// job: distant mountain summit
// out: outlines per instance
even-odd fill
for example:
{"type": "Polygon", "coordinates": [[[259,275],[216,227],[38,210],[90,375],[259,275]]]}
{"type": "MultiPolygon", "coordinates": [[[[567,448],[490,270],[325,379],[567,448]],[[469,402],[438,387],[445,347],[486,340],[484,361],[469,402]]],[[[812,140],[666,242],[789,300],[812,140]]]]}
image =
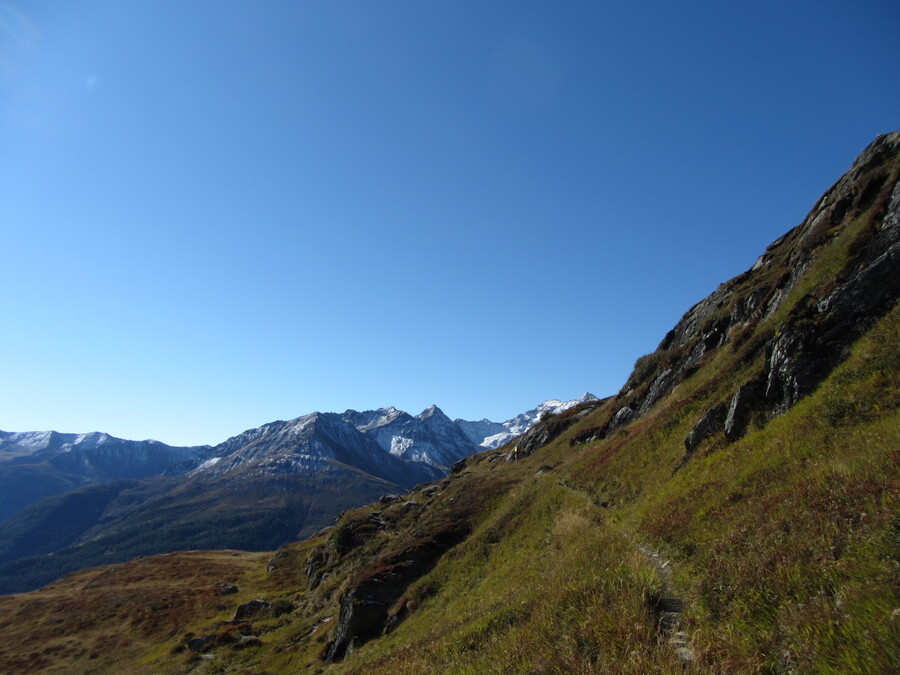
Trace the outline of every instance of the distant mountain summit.
{"type": "Polygon", "coordinates": [[[341,417],[362,433],[368,435],[385,451],[391,455],[412,462],[420,463],[437,470],[433,475],[442,475],[453,463],[481,449],[435,405],[431,405],[416,416],[391,408],[361,413],[351,410],[346,411],[341,417]]]}
{"type": "Polygon", "coordinates": [[[52,431],[24,432],[10,432],[0,431],[0,461],[22,465],[45,461],[63,470],[99,481],[123,478],[140,478],[158,474],[174,463],[193,459],[210,446],[181,447],[168,445],[154,440],[133,441],[117,438],[106,433],[96,432],[77,434],[52,431]]]}
{"type": "Polygon", "coordinates": [[[556,414],[581,403],[598,400],[592,394],[585,394],[578,399],[570,401],[549,400],[505,422],[452,420],[434,404],[415,416],[392,407],[360,412],[353,410],[337,413],[316,412],[288,421],[278,421],[248,430],[196,456],[194,469],[185,472],[195,479],[240,478],[241,474],[313,476],[349,467],[404,487],[442,477],[454,463],[484,448],[495,448],[532,427],[544,414],[556,414]]]}
{"type": "MultiPolygon", "coordinates": [[[[235,436],[211,450],[211,455],[190,472],[191,478],[208,480],[226,477],[237,480],[246,475],[282,475],[311,476],[342,471],[349,467],[366,474],[403,486],[433,479],[446,471],[447,467],[436,454],[439,439],[433,439],[422,421],[403,412],[391,409],[380,416],[376,410],[360,413],[349,411],[343,414],[315,412],[289,421],[277,421],[235,436]],[[399,435],[406,429],[407,438],[399,435]]],[[[466,446],[457,449],[461,456],[469,455],[477,448],[465,438],[466,446]]]]}

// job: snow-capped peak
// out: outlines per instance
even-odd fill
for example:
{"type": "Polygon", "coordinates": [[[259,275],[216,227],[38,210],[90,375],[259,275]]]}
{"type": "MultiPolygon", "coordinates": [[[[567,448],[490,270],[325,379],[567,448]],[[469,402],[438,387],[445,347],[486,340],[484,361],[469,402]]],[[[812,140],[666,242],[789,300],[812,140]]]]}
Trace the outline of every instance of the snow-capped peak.
{"type": "Polygon", "coordinates": [[[424,410],[418,415],[416,417],[421,420],[426,420],[433,417],[437,419],[444,419],[449,420],[442,410],[433,404],[424,410]]]}
{"type": "Polygon", "coordinates": [[[397,419],[408,414],[391,406],[390,407],[361,412],[348,409],[340,416],[343,420],[355,426],[358,431],[365,433],[374,429],[388,425],[397,419]]]}
{"type": "Polygon", "coordinates": [[[566,401],[551,399],[545,401],[534,408],[504,422],[498,423],[485,419],[475,422],[471,422],[459,419],[454,422],[466,435],[469,439],[486,448],[496,448],[526,431],[539,421],[542,415],[547,414],[555,415],[577,405],[599,400],[590,393],[586,393],[577,399],[566,401]]]}

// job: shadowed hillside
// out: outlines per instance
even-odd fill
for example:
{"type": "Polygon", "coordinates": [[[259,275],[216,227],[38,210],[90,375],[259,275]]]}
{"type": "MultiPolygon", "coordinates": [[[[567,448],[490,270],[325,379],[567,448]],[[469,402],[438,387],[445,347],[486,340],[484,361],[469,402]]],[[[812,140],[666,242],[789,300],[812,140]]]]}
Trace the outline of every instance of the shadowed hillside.
{"type": "Polygon", "coordinates": [[[900,649],[900,529],[898,468],[900,384],[900,131],[878,138],[816,204],[805,221],[772,244],[751,269],[724,284],[687,312],[654,353],[641,358],[619,394],[553,415],[506,445],[457,462],[447,478],[342,514],[334,527],[261,559],[242,554],[176,554],[78,573],[32,594],[0,598],[0,627],[7,637],[0,659],[17,668],[118,672],[126,658],[136,672],[343,672],[352,673],[495,672],[574,673],[893,672],[900,649]],[[89,620],[107,627],[108,649],[89,636],[89,620]],[[202,580],[186,561],[215,556],[202,580]],[[140,596],[147,585],[160,587],[161,605],[140,596]],[[77,607],[83,623],[64,619],[69,606],[77,607]],[[168,592],[174,585],[190,600],[177,600],[168,592]]]}

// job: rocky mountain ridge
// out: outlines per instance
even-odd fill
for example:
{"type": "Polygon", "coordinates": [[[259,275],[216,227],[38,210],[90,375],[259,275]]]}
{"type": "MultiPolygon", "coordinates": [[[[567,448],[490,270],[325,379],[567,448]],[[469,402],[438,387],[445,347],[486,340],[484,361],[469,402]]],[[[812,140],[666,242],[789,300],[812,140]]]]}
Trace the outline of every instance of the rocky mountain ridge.
{"type": "Polygon", "coordinates": [[[175,466],[189,464],[209,450],[209,446],[184,447],[172,446],[153,440],[135,441],[122,439],[100,432],[81,434],[61,433],[54,431],[28,432],[12,432],[0,431],[0,522],[7,520],[27,506],[42,499],[83,486],[125,479],[142,479],[160,475],[175,466]]]}
{"type": "Polygon", "coordinates": [[[685,441],[688,455],[700,441],[721,430],[733,441],[743,435],[754,416],[766,418],[783,413],[812,391],[848,353],[849,346],[891,308],[900,294],[900,195],[894,163],[900,146],[900,131],[880,136],[867,147],[844,176],[821,197],[802,223],[769,245],[750,270],[719,286],[713,293],[690,309],[660,343],[656,351],[639,359],[631,376],[615,399],[621,405],[605,425],[581,432],[577,444],[606,438],[618,428],[640,418],[701,366],[718,349],[726,344],[747,363],[759,363],[732,394],[704,413],[685,441]],[[804,279],[805,274],[821,255],[834,257],[836,247],[849,256],[849,262],[827,279],[804,279]],[[792,293],[804,290],[803,296],[779,322],[774,320],[792,293]]]}

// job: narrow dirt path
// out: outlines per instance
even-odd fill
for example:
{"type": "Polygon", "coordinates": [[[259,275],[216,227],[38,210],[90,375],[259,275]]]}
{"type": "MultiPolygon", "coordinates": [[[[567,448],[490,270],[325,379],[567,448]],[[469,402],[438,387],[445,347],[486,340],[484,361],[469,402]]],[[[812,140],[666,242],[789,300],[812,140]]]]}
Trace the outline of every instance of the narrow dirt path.
{"type": "Polygon", "coordinates": [[[694,655],[689,645],[686,633],[682,628],[682,615],[685,604],[683,599],[677,597],[672,589],[672,569],[669,561],[662,559],[659,553],[642,544],[637,544],[637,547],[654,568],[662,583],[662,587],[659,595],[652,599],[651,610],[656,618],[658,632],[666,638],[680,660],[686,664],[694,661],[694,655]]]}
{"type": "MultiPolygon", "coordinates": [[[[694,654],[689,645],[689,640],[686,632],[682,626],[682,615],[686,602],[677,596],[673,588],[673,577],[670,561],[662,558],[659,553],[635,539],[635,546],[648,561],[654,569],[661,582],[661,589],[659,595],[651,599],[650,609],[656,620],[658,632],[670,645],[684,666],[694,662],[694,654]]],[[[605,509],[606,504],[598,503],[593,496],[572,486],[563,480],[558,480],[559,485],[586,498],[598,509],[605,509]]]]}

